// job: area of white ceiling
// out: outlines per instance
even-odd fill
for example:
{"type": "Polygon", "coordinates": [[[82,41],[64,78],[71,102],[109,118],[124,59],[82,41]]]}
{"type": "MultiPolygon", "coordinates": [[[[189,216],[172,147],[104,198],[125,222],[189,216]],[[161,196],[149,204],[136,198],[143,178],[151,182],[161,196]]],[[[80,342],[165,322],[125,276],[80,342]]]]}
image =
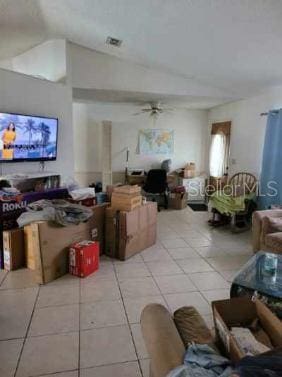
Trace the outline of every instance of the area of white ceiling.
{"type": "Polygon", "coordinates": [[[208,85],[228,90],[241,97],[248,96],[269,86],[282,84],[282,46],[281,42],[282,32],[282,1],[276,0],[113,0],[0,0],[0,59],[16,55],[45,40],[52,38],[65,38],[78,44],[140,63],[182,75],[208,85]],[[119,50],[105,44],[105,40],[108,35],[121,38],[124,42],[119,50]]]}
{"type": "Polygon", "coordinates": [[[180,109],[184,108],[189,109],[208,109],[228,101],[224,98],[215,97],[195,96],[173,95],[165,95],[162,93],[151,93],[127,91],[102,90],[96,89],[89,89],[73,88],[73,97],[76,102],[91,103],[95,103],[126,104],[126,103],[135,105],[140,108],[150,104],[160,102],[162,106],[168,106],[174,109],[180,109]]]}

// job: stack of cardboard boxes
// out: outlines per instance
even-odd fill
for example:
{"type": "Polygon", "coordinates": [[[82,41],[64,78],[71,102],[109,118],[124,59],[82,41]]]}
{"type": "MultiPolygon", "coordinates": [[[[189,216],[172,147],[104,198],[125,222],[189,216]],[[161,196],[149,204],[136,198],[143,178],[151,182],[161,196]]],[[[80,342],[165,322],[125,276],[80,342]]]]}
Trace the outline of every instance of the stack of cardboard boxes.
{"type": "Polygon", "coordinates": [[[112,194],[111,199],[111,207],[116,210],[125,211],[131,211],[136,208],[140,207],[142,203],[141,189],[142,188],[136,185],[132,186],[126,185],[124,186],[115,187],[112,194]]]}
{"type": "Polygon", "coordinates": [[[106,232],[105,253],[111,257],[125,260],[137,253],[155,244],[156,240],[157,203],[150,202],[142,204],[141,188],[137,186],[122,186],[114,188],[111,198],[111,207],[106,209],[106,232]]]}
{"type": "Polygon", "coordinates": [[[70,245],[84,240],[99,241],[100,253],[104,252],[112,257],[124,260],[156,243],[157,203],[148,202],[142,205],[141,189],[137,186],[121,186],[114,188],[111,199],[111,208],[108,203],[92,207],[94,215],[85,223],[63,227],[46,221],[34,222],[24,227],[3,232],[4,242],[5,270],[11,270],[26,267],[35,271],[36,281],[40,284],[45,284],[67,273],[69,269],[68,256],[70,245]]]}

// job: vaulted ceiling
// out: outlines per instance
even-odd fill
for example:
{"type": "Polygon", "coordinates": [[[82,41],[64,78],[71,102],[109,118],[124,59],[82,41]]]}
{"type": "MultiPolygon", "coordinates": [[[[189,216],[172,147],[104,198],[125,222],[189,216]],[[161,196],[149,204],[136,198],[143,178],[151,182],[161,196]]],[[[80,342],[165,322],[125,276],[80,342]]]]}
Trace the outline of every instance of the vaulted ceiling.
{"type": "Polygon", "coordinates": [[[193,79],[204,84],[227,90],[242,98],[257,92],[269,86],[282,84],[282,0],[276,0],[0,0],[0,59],[14,56],[46,40],[53,38],[64,38],[81,45],[152,67],[193,79]],[[108,35],[124,40],[122,45],[119,49],[104,44],[108,35]]]}

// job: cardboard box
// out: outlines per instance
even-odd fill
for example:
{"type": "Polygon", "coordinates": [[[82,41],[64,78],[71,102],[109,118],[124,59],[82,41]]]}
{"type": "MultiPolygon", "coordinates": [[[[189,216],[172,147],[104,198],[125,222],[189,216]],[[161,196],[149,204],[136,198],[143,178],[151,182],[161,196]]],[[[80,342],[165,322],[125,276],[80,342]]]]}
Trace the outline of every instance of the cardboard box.
{"type": "Polygon", "coordinates": [[[81,277],[86,277],[94,272],[99,269],[99,243],[95,241],[82,241],[71,245],[69,253],[69,270],[70,274],[81,277]]]}
{"type": "Polygon", "coordinates": [[[170,193],[168,202],[169,208],[176,209],[183,209],[187,207],[188,196],[187,192],[183,193],[170,193]]]}
{"type": "Polygon", "coordinates": [[[116,187],[122,186],[122,184],[120,183],[113,185],[107,185],[106,190],[107,197],[109,201],[111,201],[111,197],[113,192],[116,187]]]}
{"type": "Polygon", "coordinates": [[[120,211],[131,211],[136,208],[141,206],[142,202],[142,196],[133,194],[134,195],[128,195],[117,193],[114,191],[112,194],[111,200],[111,204],[112,208],[113,208],[120,211]]]}
{"type": "Polygon", "coordinates": [[[12,229],[14,230],[4,231],[3,234],[3,238],[4,260],[4,268],[9,271],[18,269],[24,266],[25,262],[24,241],[24,236],[23,229],[12,229]]]}
{"type": "Polygon", "coordinates": [[[92,207],[96,205],[96,198],[94,197],[92,198],[88,198],[80,200],[68,199],[69,202],[72,203],[88,207],[92,207]]]}
{"type": "Polygon", "coordinates": [[[118,229],[119,223],[120,212],[116,210],[109,206],[106,210],[105,231],[105,254],[112,258],[118,258],[118,249],[119,237],[119,233],[118,229]]]}
{"type": "Polygon", "coordinates": [[[100,254],[100,255],[104,253],[105,245],[105,225],[106,213],[106,209],[109,205],[109,203],[105,203],[94,206],[92,209],[93,211],[93,218],[91,218],[91,240],[99,242],[100,254]]]}
{"type": "Polygon", "coordinates": [[[35,257],[34,244],[32,240],[32,229],[30,225],[28,225],[24,227],[24,234],[25,254],[25,259],[26,267],[32,270],[36,270],[35,257]]]}
{"type": "Polygon", "coordinates": [[[104,229],[105,211],[107,204],[93,207],[93,216],[85,223],[81,223],[78,225],[72,225],[64,227],[58,226],[48,222],[36,222],[25,227],[25,235],[28,239],[26,241],[30,255],[29,259],[34,264],[34,268],[36,272],[36,279],[39,284],[44,284],[53,280],[67,273],[69,269],[68,257],[70,244],[86,240],[90,240],[99,241],[101,248],[104,243],[104,229]]]}
{"type": "Polygon", "coordinates": [[[106,209],[106,242],[105,253],[111,257],[117,258],[121,260],[125,260],[139,252],[155,244],[156,240],[157,208],[157,204],[152,202],[148,202],[130,212],[122,211],[119,212],[110,207],[106,209]]]}
{"type": "Polygon", "coordinates": [[[114,188],[113,192],[116,193],[120,194],[129,195],[137,196],[141,195],[141,187],[137,185],[124,185],[122,186],[118,186],[114,188]]]}
{"type": "MultiPolygon", "coordinates": [[[[264,331],[268,336],[274,348],[282,346],[282,323],[260,300],[252,301],[246,297],[240,297],[227,300],[213,301],[212,305],[216,334],[219,345],[224,352],[230,357],[232,361],[236,362],[246,355],[239,346],[230,331],[231,327],[246,327],[252,323],[256,319],[258,319],[264,331]]],[[[256,339],[263,343],[263,337],[256,339]]],[[[254,334],[257,338],[259,335],[254,334]]]]}
{"type": "Polygon", "coordinates": [[[193,162],[189,163],[185,166],[184,171],[184,178],[191,178],[195,177],[196,172],[196,168],[195,163],[191,163],[193,162]]]}
{"type": "MultiPolygon", "coordinates": [[[[8,230],[13,229],[18,227],[17,220],[21,213],[25,212],[28,204],[38,200],[45,199],[64,199],[69,197],[68,190],[64,188],[58,189],[52,189],[41,192],[29,192],[17,195],[9,200],[0,196],[0,219],[3,230],[8,230]]],[[[0,232],[0,268],[4,268],[3,242],[2,232],[0,232]]]]}

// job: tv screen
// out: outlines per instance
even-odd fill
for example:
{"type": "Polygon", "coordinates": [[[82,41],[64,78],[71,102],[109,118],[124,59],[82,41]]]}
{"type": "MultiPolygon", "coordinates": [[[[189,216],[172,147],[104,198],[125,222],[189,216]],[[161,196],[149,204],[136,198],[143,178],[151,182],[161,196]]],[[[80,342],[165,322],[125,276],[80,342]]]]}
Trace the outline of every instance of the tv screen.
{"type": "Polygon", "coordinates": [[[0,163],[5,162],[34,161],[48,161],[55,160],[57,155],[57,143],[58,119],[44,117],[7,113],[0,113],[0,163]]]}

